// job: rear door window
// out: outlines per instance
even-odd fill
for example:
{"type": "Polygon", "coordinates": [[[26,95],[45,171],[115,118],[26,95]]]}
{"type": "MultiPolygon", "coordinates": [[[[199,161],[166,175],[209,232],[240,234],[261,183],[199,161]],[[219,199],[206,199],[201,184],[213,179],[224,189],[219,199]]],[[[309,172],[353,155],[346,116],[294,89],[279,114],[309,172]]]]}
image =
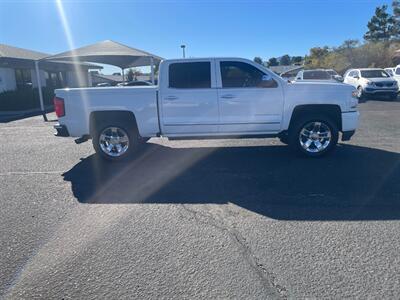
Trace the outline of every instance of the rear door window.
{"type": "Polygon", "coordinates": [[[169,88],[188,89],[211,88],[211,66],[210,62],[189,62],[187,63],[173,63],[169,65],[169,88]]]}

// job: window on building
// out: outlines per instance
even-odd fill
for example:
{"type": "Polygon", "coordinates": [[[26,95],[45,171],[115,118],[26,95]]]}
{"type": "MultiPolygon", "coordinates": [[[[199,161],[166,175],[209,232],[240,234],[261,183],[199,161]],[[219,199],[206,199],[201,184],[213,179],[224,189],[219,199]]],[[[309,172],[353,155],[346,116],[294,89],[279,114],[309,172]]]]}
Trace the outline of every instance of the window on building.
{"type": "Polygon", "coordinates": [[[207,88],[211,88],[211,69],[210,62],[194,62],[192,63],[174,63],[170,64],[169,69],[169,87],[172,88],[188,89],[207,88]]]}
{"type": "Polygon", "coordinates": [[[18,89],[26,88],[30,88],[32,87],[31,70],[29,69],[15,69],[15,74],[16,84],[18,89]]]}
{"type": "Polygon", "coordinates": [[[53,89],[62,88],[66,86],[65,83],[65,79],[66,77],[64,72],[56,72],[46,71],[45,74],[46,82],[46,86],[53,89]]]}

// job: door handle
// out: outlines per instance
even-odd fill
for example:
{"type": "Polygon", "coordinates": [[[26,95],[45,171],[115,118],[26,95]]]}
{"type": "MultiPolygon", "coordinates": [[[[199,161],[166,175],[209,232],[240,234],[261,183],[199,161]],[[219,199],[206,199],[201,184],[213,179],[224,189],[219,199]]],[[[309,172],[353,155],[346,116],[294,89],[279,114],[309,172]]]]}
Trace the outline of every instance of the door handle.
{"type": "Polygon", "coordinates": [[[163,99],[167,100],[171,100],[169,101],[176,100],[179,98],[177,96],[168,96],[163,99]]]}
{"type": "Polygon", "coordinates": [[[222,95],[221,98],[226,99],[232,99],[236,97],[235,95],[229,94],[225,94],[227,95],[222,95]]]}

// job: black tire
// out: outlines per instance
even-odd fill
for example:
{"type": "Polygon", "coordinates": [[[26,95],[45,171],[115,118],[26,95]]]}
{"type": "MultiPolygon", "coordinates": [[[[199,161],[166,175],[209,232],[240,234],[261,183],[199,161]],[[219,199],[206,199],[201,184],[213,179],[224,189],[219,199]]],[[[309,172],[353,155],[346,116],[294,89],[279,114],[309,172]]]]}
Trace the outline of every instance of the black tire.
{"type": "Polygon", "coordinates": [[[97,154],[102,158],[112,162],[123,161],[132,158],[139,148],[141,143],[139,136],[138,131],[135,125],[130,122],[114,120],[112,120],[105,122],[101,122],[100,124],[96,124],[92,137],[93,146],[97,154]],[[102,149],[100,141],[100,137],[102,133],[106,130],[111,127],[120,129],[122,133],[122,131],[126,134],[128,141],[128,146],[125,152],[118,156],[113,156],[109,155],[102,149]]]}
{"type": "Polygon", "coordinates": [[[306,115],[297,119],[290,129],[289,134],[289,145],[297,152],[308,157],[320,157],[325,155],[334,149],[337,144],[339,135],[337,124],[327,116],[321,115],[306,115]],[[301,131],[309,124],[314,122],[321,123],[321,126],[326,126],[330,131],[330,141],[326,147],[322,150],[318,152],[311,152],[307,150],[302,146],[300,138],[301,131]]]}

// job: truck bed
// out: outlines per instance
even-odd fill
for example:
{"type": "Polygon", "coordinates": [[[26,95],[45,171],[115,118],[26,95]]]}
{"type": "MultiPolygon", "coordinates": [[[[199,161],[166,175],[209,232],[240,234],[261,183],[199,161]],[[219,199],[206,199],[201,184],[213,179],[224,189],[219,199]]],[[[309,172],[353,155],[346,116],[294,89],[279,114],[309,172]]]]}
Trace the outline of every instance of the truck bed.
{"type": "Polygon", "coordinates": [[[157,106],[157,100],[158,86],[141,86],[139,87],[111,87],[87,88],[59,89],[55,91],[56,97],[63,98],[65,103],[65,116],[58,119],[60,124],[68,124],[69,135],[73,137],[78,137],[89,134],[89,123],[91,111],[129,111],[133,112],[137,119],[139,133],[144,136],[154,136],[159,132],[157,106]]]}

